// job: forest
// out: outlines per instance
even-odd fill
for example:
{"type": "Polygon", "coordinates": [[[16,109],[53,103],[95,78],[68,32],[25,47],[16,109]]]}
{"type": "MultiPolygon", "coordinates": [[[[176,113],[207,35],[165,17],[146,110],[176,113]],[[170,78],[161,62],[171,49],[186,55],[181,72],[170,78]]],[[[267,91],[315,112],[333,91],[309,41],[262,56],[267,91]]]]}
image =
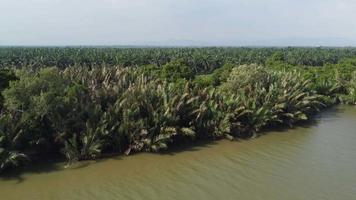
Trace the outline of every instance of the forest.
{"type": "Polygon", "coordinates": [[[143,47],[139,48],[61,47],[1,47],[0,55],[0,173],[10,169],[47,161],[54,157],[67,160],[68,164],[79,161],[99,159],[109,155],[129,155],[140,152],[164,152],[176,146],[193,145],[198,141],[210,141],[224,139],[235,141],[257,137],[266,131],[278,127],[293,127],[304,121],[310,120],[316,113],[338,104],[347,104],[356,105],[356,48],[299,48],[295,47],[277,48],[217,48],[173,48],[143,47]]]}

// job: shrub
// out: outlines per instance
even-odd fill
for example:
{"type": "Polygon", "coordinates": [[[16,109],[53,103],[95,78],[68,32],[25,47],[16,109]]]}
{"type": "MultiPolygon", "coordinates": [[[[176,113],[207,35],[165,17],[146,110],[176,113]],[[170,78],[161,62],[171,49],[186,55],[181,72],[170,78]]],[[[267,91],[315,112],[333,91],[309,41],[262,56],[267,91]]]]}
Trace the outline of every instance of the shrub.
{"type": "Polygon", "coordinates": [[[46,68],[38,70],[20,70],[16,72],[17,80],[11,81],[8,87],[3,91],[4,99],[4,107],[0,115],[0,170],[21,165],[30,159],[34,159],[61,153],[71,162],[79,160],[96,159],[108,153],[130,153],[143,151],[154,152],[165,150],[171,146],[202,139],[235,138],[250,138],[260,133],[263,129],[271,126],[284,125],[291,126],[297,122],[307,120],[321,108],[338,102],[355,103],[356,74],[346,75],[353,67],[347,66],[340,71],[328,67],[322,68],[277,69],[255,65],[236,66],[228,64],[210,74],[197,76],[194,80],[194,75],[189,68],[180,61],[173,61],[160,68],[153,65],[140,68],[106,67],[87,68],[75,66],[60,70],[56,68],[46,68]],[[333,73],[333,78],[327,78],[333,73]]]}
{"type": "Polygon", "coordinates": [[[181,61],[180,60],[176,60],[168,63],[162,66],[161,76],[163,79],[167,79],[168,81],[173,82],[179,79],[184,79],[189,80],[193,79],[195,75],[192,69],[186,65],[181,61]]]}
{"type": "Polygon", "coordinates": [[[28,161],[28,156],[24,154],[26,153],[20,152],[21,138],[22,138],[24,133],[23,132],[19,127],[19,126],[12,121],[12,117],[9,115],[2,114],[0,117],[0,172],[8,168],[20,166],[21,165],[28,161]]]}
{"type": "Polygon", "coordinates": [[[5,89],[9,86],[10,81],[13,81],[17,79],[15,75],[12,71],[5,69],[0,69],[0,112],[1,112],[3,105],[3,97],[1,93],[5,89]]]}
{"type": "Polygon", "coordinates": [[[263,128],[270,125],[279,124],[285,124],[291,126],[298,121],[305,120],[312,114],[325,104],[320,103],[320,95],[315,94],[310,88],[311,81],[306,80],[299,72],[280,72],[270,71],[262,67],[254,65],[248,66],[241,66],[234,68],[226,83],[222,84],[220,88],[225,94],[230,95],[232,108],[228,109],[231,114],[230,121],[232,125],[231,129],[234,136],[241,137],[251,137],[254,133],[258,132],[263,128]]]}

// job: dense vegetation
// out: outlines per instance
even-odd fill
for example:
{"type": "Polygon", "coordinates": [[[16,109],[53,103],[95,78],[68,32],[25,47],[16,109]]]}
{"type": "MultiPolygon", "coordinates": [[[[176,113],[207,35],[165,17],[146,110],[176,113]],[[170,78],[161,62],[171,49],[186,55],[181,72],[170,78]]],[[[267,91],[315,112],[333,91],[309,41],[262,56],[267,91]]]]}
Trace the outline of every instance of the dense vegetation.
{"type": "Polygon", "coordinates": [[[291,126],[300,121],[308,120],[313,114],[326,107],[341,103],[356,104],[356,49],[348,48],[203,48],[170,49],[158,48],[153,49],[77,48],[2,48],[0,54],[0,171],[37,160],[44,160],[52,156],[64,156],[70,162],[81,160],[95,159],[110,153],[122,153],[127,155],[136,152],[158,152],[183,143],[205,140],[249,138],[260,134],[263,129],[279,126],[291,126]]]}
{"type": "Polygon", "coordinates": [[[284,62],[291,65],[316,66],[322,66],[326,64],[335,64],[346,58],[354,58],[356,55],[356,48],[281,48],[78,48],[19,48],[15,47],[3,48],[0,47],[0,68],[5,67],[15,67],[20,68],[24,66],[30,66],[36,68],[51,67],[55,66],[62,69],[71,66],[87,66],[92,67],[104,65],[107,66],[135,66],[152,65],[161,66],[169,62],[174,61],[181,60],[196,73],[206,73],[221,67],[227,63],[232,63],[237,65],[248,64],[255,64],[264,65],[270,59],[272,55],[277,55],[277,57],[282,57],[284,62]]]}

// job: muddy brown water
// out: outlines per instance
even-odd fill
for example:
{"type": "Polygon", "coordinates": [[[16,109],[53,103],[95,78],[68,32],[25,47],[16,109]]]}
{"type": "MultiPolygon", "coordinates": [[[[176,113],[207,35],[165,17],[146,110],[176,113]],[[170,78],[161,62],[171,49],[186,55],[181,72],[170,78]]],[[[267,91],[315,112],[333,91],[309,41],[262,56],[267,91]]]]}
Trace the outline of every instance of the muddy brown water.
{"type": "Polygon", "coordinates": [[[324,112],[317,116],[314,122],[297,128],[271,132],[257,139],[238,142],[222,141],[201,145],[162,155],[152,154],[139,154],[127,157],[117,157],[89,163],[79,163],[69,169],[63,169],[64,164],[60,163],[37,166],[33,169],[20,173],[8,174],[4,177],[0,177],[0,200],[23,199],[33,199],[37,200],[48,199],[76,199],[80,200],[103,199],[205,199],[230,199],[273,200],[284,199],[295,200],[314,199],[347,200],[356,199],[356,107],[348,106],[340,106],[324,112]]]}

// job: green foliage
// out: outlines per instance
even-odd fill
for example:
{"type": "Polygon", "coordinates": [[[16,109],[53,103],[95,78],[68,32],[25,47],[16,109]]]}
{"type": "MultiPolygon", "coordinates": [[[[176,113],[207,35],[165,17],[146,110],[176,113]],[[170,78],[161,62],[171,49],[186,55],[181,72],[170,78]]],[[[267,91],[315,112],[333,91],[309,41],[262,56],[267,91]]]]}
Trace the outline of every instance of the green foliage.
{"type": "Polygon", "coordinates": [[[21,165],[28,161],[28,156],[21,152],[20,151],[21,140],[24,134],[19,128],[11,119],[11,116],[8,114],[2,114],[0,117],[0,172],[5,169],[13,167],[16,167],[21,165]]]}
{"type": "Polygon", "coordinates": [[[266,66],[272,69],[277,70],[290,70],[295,68],[295,67],[287,62],[287,58],[286,57],[285,52],[281,51],[276,51],[271,57],[266,60],[266,66]]]}
{"type": "Polygon", "coordinates": [[[194,81],[197,86],[201,88],[212,86],[217,86],[226,81],[231,71],[234,66],[233,64],[226,64],[220,68],[214,70],[211,74],[207,74],[196,76],[196,77],[194,81]]]}
{"type": "Polygon", "coordinates": [[[5,99],[5,106],[10,110],[26,112],[30,115],[44,116],[51,113],[61,113],[62,105],[64,101],[63,97],[66,90],[68,86],[69,82],[60,76],[58,69],[54,68],[48,68],[40,71],[39,73],[33,74],[25,72],[20,72],[19,77],[20,77],[20,81],[10,83],[10,88],[3,92],[5,99]]]}
{"type": "Polygon", "coordinates": [[[154,77],[152,78],[157,78],[161,77],[161,73],[162,69],[158,66],[154,65],[150,64],[152,65],[147,65],[141,66],[138,68],[139,72],[143,74],[145,76],[154,77]]]}
{"type": "Polygon", "coordinates": [[[9,82],[15,80],[16,80],[16,78],[15,74],[11,71],[7,69],[0,69],[0,91],[1,91],[8,87],[9,86],[9,82]]]}
{"type": "Polygon", "coordinates": [[[94,159],[100,156],[101,154],[104,142],[102,138],[103,138],[102,134],[104,133],[100,131],[100,127],[95,128],[90,126],[88,123],[86,126],[85,132],[79,135],[80,138],[76,138],[79,136],[76,134],[73,135],[72,138],[68,138],[64,143],[64,147],[62,150],[69,162],[77,161],[79,160],[83,160],[94,159]]]}
{"type": "Polygon", "coordinates": [[[275,78],[272,74],[268,72],[266,68],[260,66],[254,65],[244,65],[233,68],[225,83],[221,86],[222,90],[226,90],[226,91],[243,89],[247,92],[251,92],[257,89],[255,88],[257,87],[263,86],[267,86],[269,85],[273,82],[275,78]]]}
{"type": "Polygon", "coordinates": [[[145,49],[20,49],[0,49],[0,66],[24,67],[13,71],[0,70],[0,86],[4,99],[0,114],[0,171],[13,167],[21,166],[31,160],[43,159],[47,156],[61,155],[70,162],[99,158],[107,154],[116,153],[155,152],[167,150],[172,146],[204,139],[212,140],[222,138],[230,139],[249,138],[261,133],[264,129],[275,126],[292,126],[298,122],[310,119],[314,113],[327,106],[339,103],[356,104],[356,60],[350,59],[356,55],[355,49],[346,49],[272,48],[258,49],[253,48],[145,49]],[[116,65],[130,66],[132,67],[120,67],[116,65]]]}
{"type": "Polygon", "coordinates": [[[165,149],[176,139],[195,136],[194,125],[194,116],[193,112],[198,103],[196,103],[197,99],[192,94],[187,84],[184,88],[173,87],[172,83],[152,81],[147,81],[143,76],[134,84],[129,87],[116,104],[117,108],[121,110],[122,116],[122,122],[119,129],[127,138],[129,145],[126,153],[133,151],[157,151],[161,149],[165,149]]]}
{"type": "Polygon", "coordinates": [[[9,88],[3,92],[5,109],[4,114],[14,125],[5,124],[10,135],[15,135],[17,148],[25,152],[31,152],[31,154],[46,154],[58,148],[54,141],[57,136],[58,132],[62,127],[67,109],[71,106],[69,102],[66,102],[64,97],[69,84],[70,83],[61,76],[59,70],[52,68],[48,68],[36,73],[32,73],[24,71],[20,71],[17,75],[20,79],[17,81],[11,82],[9,88]]]}
{"type": "Polygon", "coordinates": [[[255,63],[260,65],[265,63],[275,54],[283,54],[283,62],[290,65],[297,66],[322,66],[328,63],[335,64],[341,60],[347,58],[351,58],[356,56],[356,48],[305,48],[300,47],[276,48],[248,48],[244,47],[238,48],[101,48],[82,48],[84,47],[70,48],[47,47],[39,48],[29,48],[15,47],[7,48],[0,48],[0,68],[9,67],[20,68],[25,67],[38,68],[55,66],[62,69],[72,66],[82,66],[94,68],[104,65],[109,66],[135,66],[154,65],[160,67],[165,64],[172,61],[181,60],[196,73],[209,73],[227,63],[232,63],[236,65],[250,64],[255,63]]]}
{"type": "Polygon", "coordinates": [[[351,73],[351,77],[349,82],[347,84],[347,90],[346,94],[342,95],[341,96],[340,98],[342,102],[349,104],[351,104],[356,105],[356,71],[355,71],[351,73]]]}
{"type": "Polygon", "coordinates": [[[194,78],[194,73],[192,69],[183,63],[183,61],[179,60],[171,62],[170,62],[162,66],[161,77],[170,81],[175,81],[179,79],[183,79],[190,80],[194,78]]]}
{"type": "Polygon", "coordinates": [[[1,112],[3,105],[3,97],[1,93],[5,89],[9,86],[10,81],[12,81],[16,80],[16,78],[15,74],[11,71],[7,69],[0,69],[0,112],[1,112]]]}
{"type": "Polygon", "coordinates": [[[323,102],[321,102],[320,96],[313,91],[309,89],[311,82],[307,80],[298,72],[277,72],[268,70],[263,67],[252,65],[249,66],[243,66],[235,67],[227,81],[219,88],[224,92],[231,95],[232,108],[228,109],[231,113],[231,117],[230,122],[232,123],[234,134],[239,137],[250,137],[263,128],[270,125],[281,124],[291,125],[299,121],[307,120],[311,114],[324,106],[323,102]]]}
{"type": "Polygon", "coordinates": [[[196,76],[195,80],[194,81],[194,82],[197,86],[201,88],[213,86],[218,84],[215,78],[215,77],[210,74],[203,74],[205,75],[200,75],[196,76]]]}

